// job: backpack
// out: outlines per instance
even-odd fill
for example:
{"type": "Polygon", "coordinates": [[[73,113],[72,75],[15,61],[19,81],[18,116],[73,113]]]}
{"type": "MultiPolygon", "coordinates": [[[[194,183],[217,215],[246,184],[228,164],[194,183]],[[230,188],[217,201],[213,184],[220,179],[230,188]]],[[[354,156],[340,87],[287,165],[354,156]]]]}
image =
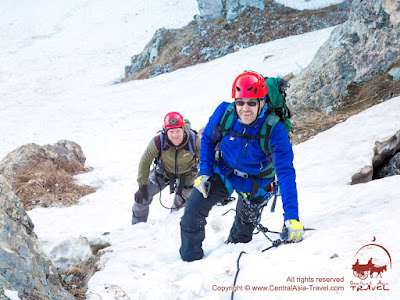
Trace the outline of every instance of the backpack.
{"type": "MultiPolygon", "coordinates": [[[[286,95],[285,91],[289,85],[286,81],[279,77],[265,77],[266,85],[267,83],[268,93],[264,99],[267,105],[267,117],[261,128],[260,135],[246,136],[246,138],[259,139],[261,148],[266,155],[271,155],[270,137],[272,131],[278,122],[283,122],[288,133],[288,135],[292,128],[290,119],[292,114],[286,104],[286,95]]],[[[227,108],[217,129],[221,132],[223,138],[228,132],[240,137],[245,137],[242,134],[234,132],[230,129],[235,114],[234,103],[231,103],[227,108]]],[[[258,177],[268,178],[272,178],[276,175],[273,165],[271,164],[261,171],[258,177]]]]}

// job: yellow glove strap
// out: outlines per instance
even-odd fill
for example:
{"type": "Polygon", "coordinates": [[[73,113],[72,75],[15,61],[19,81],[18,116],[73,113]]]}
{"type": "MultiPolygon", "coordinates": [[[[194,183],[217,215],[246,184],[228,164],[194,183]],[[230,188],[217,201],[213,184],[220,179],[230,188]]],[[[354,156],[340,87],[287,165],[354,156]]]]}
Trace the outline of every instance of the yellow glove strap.
{"type": "Polygon", "coordinates": [[[196,179],[195,177],[194,184],[196,186],[200,184],[202,179],[204,175],[200,175],[202,176],[198,176],[196,179]]]}

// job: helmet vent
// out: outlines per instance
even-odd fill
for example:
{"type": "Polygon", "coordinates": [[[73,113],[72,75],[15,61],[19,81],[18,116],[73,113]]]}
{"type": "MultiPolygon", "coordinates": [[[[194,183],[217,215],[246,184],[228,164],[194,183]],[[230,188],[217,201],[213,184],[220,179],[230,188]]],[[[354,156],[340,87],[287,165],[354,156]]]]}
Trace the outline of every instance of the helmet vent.
{"type": "Polygon", "coordinates": [[[233,82],[232,89],[232,98],[263,98],[268,92],[264,77],[259,74],[255,72],[249,71],[245,71],[245,72],[236,77],[235,81],[233,82]]]}

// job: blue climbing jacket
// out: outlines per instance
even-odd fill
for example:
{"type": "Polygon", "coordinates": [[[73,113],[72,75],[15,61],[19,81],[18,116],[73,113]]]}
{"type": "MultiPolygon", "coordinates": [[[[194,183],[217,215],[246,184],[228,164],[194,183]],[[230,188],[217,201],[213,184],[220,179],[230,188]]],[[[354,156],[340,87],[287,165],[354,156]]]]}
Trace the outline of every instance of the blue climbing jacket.
{"type": "MultiPolygon", "coordinates": [[[[202,134],[201,142],[200,161],[200,170],[199,175],[208,175],[212,176],[215,171],[215,148],[219,141],[220,154],[223,160],[218,160],[217,165],[219,172],[223,177],[227,174],[226,178],[237,192],[242,193],[251,193],[253,186],[253,178],[245,178],[238,176],[231,172],[232,168],[251,175],[257,175],[270,164],[274,165],[277,176],[282,198],[284,213],[284,220],[291,219],[299,220],[298,213],[297,188],[295,179],[296,177],[293,165],[293,152],[286,128],[282,122],[278,123],[271,132],[270,142],[271,148],[271,154],[269,157],[261,148],[259,139],[242,138],[238,136],[228,133],[222,138],[221,132],[219,131],[218,127],[225,112],[230,103],[222,102],[210,117],[209,121],[202,134]]],[[[245,125],[238,121],[236,114],[229,129],[245,136],[259,135],[262,126],[267,116],[266,107],[257,119],[252,125],[245,125]]],[[[271,183],[272,179],[268,178],[255,177],[259,185],[260,189],[267,186],[271,183]]]]}

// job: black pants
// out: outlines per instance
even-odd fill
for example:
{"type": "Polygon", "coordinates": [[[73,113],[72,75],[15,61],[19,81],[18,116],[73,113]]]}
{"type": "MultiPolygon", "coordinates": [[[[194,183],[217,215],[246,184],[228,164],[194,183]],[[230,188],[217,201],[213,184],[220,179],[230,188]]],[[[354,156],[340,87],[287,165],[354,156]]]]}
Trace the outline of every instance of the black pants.
{"type": "MultiPolygon", "coordinates": [[[[205,231],[206,219],[212,207],[217,203],[228,197],[229,193],[224,185],[222,180],[218,174],[215,174],[211,180],[211,187],[208,198],[204,198],[200,192],[195,187],[192,191],[190,195],[186,200],[185,211],[180,223],[181,227],[181,240],[180,255],[184,261],[192,261],[202,259],[203,256],[202,243],[205,238],[205,231]]],[[[237,203],[235,219],[228,238],[228,242],[235,243],[246,243],[251,241],[253,231],[255,227],[251,219],[252,219],[246,206],[242,199],[239,198],[237,203]]]]}
{"type": "MultiPolygon", "coordinates": [[[[142,222],[147,222],[148,217],[149,213],[149,207],[153,200],[154,195],[162,191],[165,187],[169,186],[169,180],[164,177],[163,172],[159,169],[151,171],[147,185],[148,199],[145,203],[139,204],[135,202],[132,207],[132,225],[142,222]]],[[[182,189],[182,196],[175,193],[174,200],[173,204],[171,208],[171,212],[176,211],[185,206],[184,199],[189,196],[193,187],[194,178],[186,179],[184,185],[187,187],[182,189]]]]}

